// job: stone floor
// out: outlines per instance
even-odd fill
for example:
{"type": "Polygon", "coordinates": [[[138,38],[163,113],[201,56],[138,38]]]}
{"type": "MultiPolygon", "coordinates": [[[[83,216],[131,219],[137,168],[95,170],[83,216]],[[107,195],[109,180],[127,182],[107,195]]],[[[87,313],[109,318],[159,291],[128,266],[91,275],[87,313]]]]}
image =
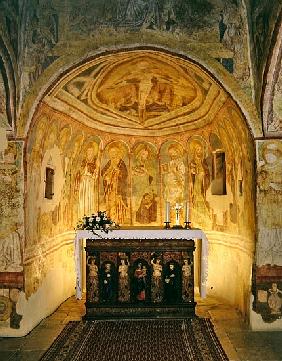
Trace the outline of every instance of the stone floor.
{"type": "MultiPolygon", "coordinates": [[[[209,297],[203,301],[197,300],[196,314],[201,317],[208,317],[212,319],[217,334],[230,360],[235,361],[282,361],[282,332],[253,332],[249,330],[247,326],[240,317],[240,314],[234,309],[224,304],[213,298],[209,297]]],[[[31,333],[24,337],[18,338],[0,338],[0,361],[37,361],[58,335],[68,321],[73,320],[80,320],[84,312],[84,300],[79,301],[72,297],[67,300],[50,316],[42,321],[31,333]]]]}

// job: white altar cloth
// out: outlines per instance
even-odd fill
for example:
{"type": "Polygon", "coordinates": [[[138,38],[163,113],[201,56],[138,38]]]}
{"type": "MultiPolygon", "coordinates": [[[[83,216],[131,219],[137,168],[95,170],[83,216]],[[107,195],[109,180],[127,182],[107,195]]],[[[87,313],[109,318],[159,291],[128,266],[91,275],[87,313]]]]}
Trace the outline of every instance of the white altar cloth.
{"type": "Polygon", "coordinates": [[[107,233],[100,231],[96,231],[96,236],[93,232],[86,230],[80,230],[76,232],[75,243],[75,256],[76,278],[76,298],[81,300],[82,296],[82,256],[81,252],[83,239],[99,239],[103,238],[110,239],[202,239],[201,254],[201,265],[200,288],[200,295],[202,298],[206,297],[206,285],[208,273],[208,241],[204,232],[199,229],[126,229],[116,229],[107,233]]]}

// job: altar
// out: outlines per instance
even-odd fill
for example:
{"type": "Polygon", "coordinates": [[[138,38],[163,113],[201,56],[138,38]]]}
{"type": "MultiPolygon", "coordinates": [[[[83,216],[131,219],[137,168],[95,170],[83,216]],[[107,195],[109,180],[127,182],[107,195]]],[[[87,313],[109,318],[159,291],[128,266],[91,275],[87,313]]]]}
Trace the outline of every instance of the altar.
{"type": "Polygon", "coordinates": [[[75,242],[76,288],[76,297],[81,300],[82,294],[82,256],[83,240],[86,240],[86,277],[87,281],[86,310],[86,319],[108,316],[123,316],[138,315],[142,317],[180,314],[185,315],[194,315],[195,308],[194,295],[194,240],[201,240],[200,275],[200,297],[206,297],[206,288],[208,260],[208,242],[205,233],[198,229],[146,229],[116,229],[107,233],[98,230],[94,233],[86,230],[77,231],[75,242]],[[174,288],[170,289],[171,284],[174,288]]]}

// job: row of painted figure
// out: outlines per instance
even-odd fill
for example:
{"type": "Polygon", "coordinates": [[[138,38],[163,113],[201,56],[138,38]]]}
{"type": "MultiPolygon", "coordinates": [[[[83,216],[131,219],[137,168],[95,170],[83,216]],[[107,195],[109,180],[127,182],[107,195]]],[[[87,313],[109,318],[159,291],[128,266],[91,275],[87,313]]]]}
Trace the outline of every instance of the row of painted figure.
{"type": "MultiPolygon", "coordinates": [[[[130,223],[129,178],[129,165],[125,158],[125,150],[121,143],[115,142],[107,149],[109,158],[104,166],[99,166],[99,160],[95,154],[94,147],[88,149],[86,162],[82,162],[80,172],[76,175],[75,188],[78,195],[78,218],[88,215],[96,211],[99,203],[102,208],[106,209],[110,218],[121,224],[130,223]],[[100,182],[100,194],[98,189],[100,182]],[[98,203],[98,194],[100,198],[98,203]]],[[[178,143],[171,143],[168,148],[168,160],[161,164],[161,177],[163,198],[173,206],[186,200],[191,199],[194,215],[198,212],[197,219],[210,219],[205,197],[205,193],[210,183],[210,172],[204,158],[204,152],[202,144],[198,142],[195,146],[193,161],[190,162],[190,171],[187,175],[183,151],[178,143]],[[190,182],[190,188],[185,184],[190,182]]],[[[132,221],[144,224],[157,222],[159,201],[159,179],[157,158],[153,156],[151,147],[141,144],[138,149],[135,162],[131,170],[132,176],[132,207],[136,211],[132,221]]]]}
{"type": "Polygon", "coordinates": [[[119,302],[140,303],[144,302],[163,303],[168,303],[193,302],[193,288],[192,263],[189,257],[186,258],[180,263],[174,260],[170,260],[163,265],[161,258],[153,258],[150,266],[146,260],[140,258],[134,262],[131,266],[127,258],[121,259],[118,268],[112,261],[104,261],[99,269],[95,256],[89,256],[87,262],[88,269],[87,276],[87,301],[95,303],[106,303],[119,302]]]}

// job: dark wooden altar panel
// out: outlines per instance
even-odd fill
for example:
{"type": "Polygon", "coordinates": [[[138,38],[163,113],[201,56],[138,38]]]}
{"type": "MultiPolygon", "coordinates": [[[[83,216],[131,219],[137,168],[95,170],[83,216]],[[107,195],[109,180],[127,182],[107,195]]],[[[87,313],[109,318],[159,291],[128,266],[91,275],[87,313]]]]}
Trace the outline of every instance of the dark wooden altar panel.
{"type": "Polygon", "coordinates": [[[86,275],[87,279],[86,310],[85,319],[116,318],[142,318],[146,317],[153,318],[168,317],[179,318],[195,316],[194,285],[194,267],[193,253],[195,248],[193,240],[153,239],[140,240],[110,239],[89,239],[86,243],[86,275]]]}

